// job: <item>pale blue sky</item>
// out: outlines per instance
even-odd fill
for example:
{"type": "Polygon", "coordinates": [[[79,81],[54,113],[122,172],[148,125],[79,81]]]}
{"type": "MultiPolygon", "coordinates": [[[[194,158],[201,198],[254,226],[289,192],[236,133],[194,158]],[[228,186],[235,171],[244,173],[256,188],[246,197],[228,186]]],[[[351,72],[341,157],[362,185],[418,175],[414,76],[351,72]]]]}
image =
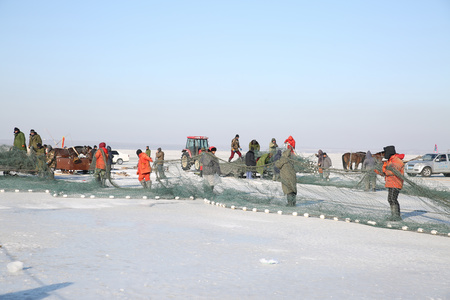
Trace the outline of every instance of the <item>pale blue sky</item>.
{"type": "Polygon", "coordinates": [[[436,143],[441,151],[450,148],[450,0],[362,1],[58,1],[1,1],[0,5],[0,97],[2,104],[0,124],[0,140],[13,141],[13,127],[18,127],[27,134],[32,127],[46,139],[67,137],[68,142],[86,141],[114,143],[140,143],[154,147],[171,144],[183,146],[187,135],[208,135],[212,144],[228,149],[231,138],[239,132],[244,151],[251,139],[257,139],[265,149],[273,136],[282,142],[291,134],[296,139],[299,150],[306,149],[382,150],[383,146],[394,144],[399,152],[416,151],[432,151],[436,143]]]}

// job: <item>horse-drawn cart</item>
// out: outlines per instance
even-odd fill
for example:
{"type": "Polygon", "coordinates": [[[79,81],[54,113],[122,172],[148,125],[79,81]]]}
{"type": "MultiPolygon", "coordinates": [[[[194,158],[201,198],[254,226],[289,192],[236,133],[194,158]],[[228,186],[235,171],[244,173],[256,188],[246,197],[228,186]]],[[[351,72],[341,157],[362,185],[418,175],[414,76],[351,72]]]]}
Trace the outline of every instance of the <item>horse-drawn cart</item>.
{"type": "Polygon", "coordinates": [[[73,159],[68,157],[57,157],[56,160],[56,169],[59,169],[63,171],[89,171],[90,167],[90,160],[87,158],[77,158],[73,159]]]}

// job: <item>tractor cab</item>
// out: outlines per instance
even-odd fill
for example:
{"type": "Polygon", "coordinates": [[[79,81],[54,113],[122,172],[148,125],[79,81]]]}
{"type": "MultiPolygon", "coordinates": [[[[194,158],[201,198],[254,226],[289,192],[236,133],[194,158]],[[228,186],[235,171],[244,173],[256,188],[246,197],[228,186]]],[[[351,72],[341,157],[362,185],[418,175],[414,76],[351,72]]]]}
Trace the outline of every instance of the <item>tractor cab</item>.
{"type": "Polygon", "coordinates": [[[189,170],[193,164],[195,165],[195,169],[198,170],[200,169],[200,165],[199,156],[198,156],[201,152],[201,148],[207,149],[209,148],[208,141],[208,137],[202,136],[188,136],[185,149],[182,150],[181,165],[183,170],[189,170]]]}

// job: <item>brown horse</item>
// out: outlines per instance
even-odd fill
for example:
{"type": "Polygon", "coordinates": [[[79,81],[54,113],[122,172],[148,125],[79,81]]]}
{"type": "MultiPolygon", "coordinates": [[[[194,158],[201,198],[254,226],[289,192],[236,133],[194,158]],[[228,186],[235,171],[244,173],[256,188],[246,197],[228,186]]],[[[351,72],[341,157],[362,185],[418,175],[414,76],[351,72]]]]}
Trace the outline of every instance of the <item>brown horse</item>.
{"type": "Polygon", "coordinates": [[[365,160],[366,152],[358,152],[354,153],[348,152],[342,155],[342,159],[343,165],[344,170],[353,170],[353,163],[355,166],[355,170],[357,170],[360,163],[362,164],[365,160]]]}
{"type": "Polygon", "coordinates": [[[381,162],[384,157],[384,153],[385,153],[383,150],[382,152],[378,152],[372,155],[373,158],[379,163],[381,162]]]}

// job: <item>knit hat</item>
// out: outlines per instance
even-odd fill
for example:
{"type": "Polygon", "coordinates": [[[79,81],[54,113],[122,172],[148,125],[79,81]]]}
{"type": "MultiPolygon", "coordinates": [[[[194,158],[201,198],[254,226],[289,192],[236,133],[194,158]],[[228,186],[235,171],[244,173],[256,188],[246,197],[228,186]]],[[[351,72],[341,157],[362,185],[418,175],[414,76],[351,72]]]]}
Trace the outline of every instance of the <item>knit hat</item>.
{"type": "Polygon", "coordinates": [[[136,152],[137,156],[139,156],[142,152],[141,148],[140,150],[139,148],[136,152]]]}
{"type": "Polygon", "coordinates": [[[217,151],[217,148],[213,146],[212,145],[209,149],[209,152],[217,151]]]}
{"type": "Polygon", "coordinates": [[[34,129],[32,129],[31,128],[30,133],[36,133],[34,129]]]}
{"type": "Polygon", "coordinates": [[[14,134],[16,131],[20,132],[20,129],[16,127],[14,129],[14,134]]]}
{"type": "Polygon", "coordinates": [[[106,147],[106,143],[102,142],[99,144],[99,148],[105,148],[106,147]]]}

